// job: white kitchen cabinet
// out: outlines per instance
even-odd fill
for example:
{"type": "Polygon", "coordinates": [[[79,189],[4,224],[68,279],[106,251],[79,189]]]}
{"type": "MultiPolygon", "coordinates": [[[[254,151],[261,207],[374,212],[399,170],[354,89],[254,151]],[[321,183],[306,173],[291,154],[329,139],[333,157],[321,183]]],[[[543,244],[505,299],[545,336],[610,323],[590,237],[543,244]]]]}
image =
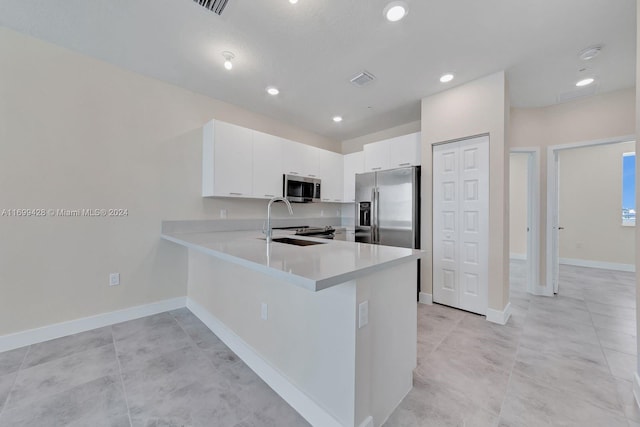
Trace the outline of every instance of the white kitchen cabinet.
{"type": "Polygon", "coordinates": [[[366,172],[389,169],[389,151],[390,139],[364,145],[364,164],[366,172]]]}
{"type": "Polygon", "coordinates": [[[364,160],[364,151],[348,154],[343,156],[344,172],[344,178],[343,182],[344,194],[343,198],[344,202],[355,202],[355,174],[362,173],[365,171],[364,160]]]}
{"type": "Polygon", "coordinates": [[[216,120],[212,120],[203,127],[203,176],[202,191],[203,197],[213,196],[222,197],[251,197],[252,191],[252,158],[253,130],[216,120]]]}
{"type": "Polygon", "coordinates": [[[391,139],[389,146],[389,168],[395,168],[409,166],[421,165],[421,141],[420,132],[411,134],[405,135],[391,139]]]}
{"type": "Polygon", "coordinates": [[[401,136],[364,145],[364,155],[365,171],[374,171],[397,168],[399,167],[420,165],[421,161],[421,143],[420,132],[401,136]]]}
{"type": "Polygon", "coordinates": [[[337,153],[325,150],[319,150],[319,175],[322,181],[321,188],[321,200],[324,202],[342,202],[344,193],[343,184],[343,156],[337,153]]]}
{"type": "Polygon", "coordinates": [[[319,155],[321,150],[315,147],[287,140],[284,140],[282,157],[284,174],[296,175],[310,177],[319,177],[319,155]]]}
{"type": "Polygon", "coordinates": [[[253,131],[253,182],[252,193],[253,197],[270,199],[270,198],[283,195],[283,164],[282,157],[285,140],[279,137],[256,131],[253,131]]]}

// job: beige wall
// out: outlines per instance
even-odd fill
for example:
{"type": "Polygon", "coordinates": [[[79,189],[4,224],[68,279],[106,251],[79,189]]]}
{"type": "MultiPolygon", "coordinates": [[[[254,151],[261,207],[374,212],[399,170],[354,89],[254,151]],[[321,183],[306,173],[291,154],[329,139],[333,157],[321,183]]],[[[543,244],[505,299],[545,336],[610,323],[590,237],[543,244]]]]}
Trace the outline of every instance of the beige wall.
{"type": "Polygon", "coordinates": [[[635,142],[623,143],[563,150],[559,154],[559,220],[564,229],[560,235],[560,258],[574,259],[633,265],[635,257],[635,234],[634,227],[622,226],[621,221],[622,189],[622,153],[635,151],[635,142]]]}
{"type": "Polygon", "coordinates": [[[509,172],[510,176],[509,183],[509,202],[510,208],[509,216],[510,256],[519,259],[526,259],[527,253],[527,225],[528,167],[529,154],[525,153],[511,153],[509,172]]]}
{"type": "MultiPolygon", "coordinates": [[[[266,202],[201,198],[201,126],[213,117],[339,152],[341,148],[339,143],[227,104],[104,63],[5,29],[0,29],[0,157],[1,209],[22,208],[127,208],[129,216],[120,218],[0,217],[0,335],[184,295],[186,291],[186,258],[184,250],[159,239],[161,221],[165,219],[189,219],[218,218],[220,209],[227,209],[230,218],[256,218],[265,216],[266,202]],[[108,287],[109,272],[121,272],[121,286],[108,287]]],[[[298,206],[293,207],[297,216],[318,216],[322,205],[298,206]]],[[[325,205],[324,209],[337,210],[340,205],[325,205]]]]}
{"type": "Polygon", "coordinates": [[[421,122],[419,121],[412,122],[394,127],[348,140],[342,141],[342,153],[347,154],[362,151],[364,145],[370,143],[418,132],[421,130],[421,122]]]}
{"type": "Polygon", "coordinates": [[[509,129],[509,143],[511,147],[543,147],[538,160],[540,173],[538,180],[540,198],[539,203],[540,224],[538,225],[540,244],[540,280],[544,282],[546,275],[546,239],[547,203],[546,199],[547,187],[547,160],[546,147],[558,145],[609,139],[633,134],[635,130],[635,89],[632,88],[547,107],[526,109],[512,108],[509,129]]]}
{"type": "Polygon", "coordinates": [[[422,246],[429,254],[423,259],[422,278],[422,292],[432,293],[432,200],[431,196],[432,182],[432,169],[426,165],[432,165],[432,144],[482,134],[490,134],[490,172],[489,177],[490,187],[489,218],[490,222],[489,261],[489,308],[502,311],[508,302],[509,270],[508,190],[509,164],[505,135],[508,112],[505,72],[500,72],[423,99],[421,124],[422,134],[422,225],[422,246]]]}

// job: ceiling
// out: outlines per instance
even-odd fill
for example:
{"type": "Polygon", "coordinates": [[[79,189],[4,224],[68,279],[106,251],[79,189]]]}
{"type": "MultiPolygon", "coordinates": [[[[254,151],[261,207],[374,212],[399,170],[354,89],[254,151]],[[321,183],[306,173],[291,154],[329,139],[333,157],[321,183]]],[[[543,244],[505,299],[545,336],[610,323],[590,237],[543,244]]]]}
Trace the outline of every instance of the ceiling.
{"type": "Polygon", "coordinates": [[[555,104],[560,97],[573,97],[580,76],[596,76],[596,84],[584,93],[602,93],[635,86],[636,0],[480,0],[406,0],[410,11],[404,20],[392,24],[382,17],[387,0],[301,0],[293,6],[288,0],[230,0],[221,17],[190,0],[1,0],[0,5],[0,25],[31,35],[128,69],[222,100],[337,140],[344,140],[420,119],[420,99],[500,70],[507,70],[512,107],[534,107],[555,104]],[[377,77],[366,87],[356,87],[348,80],[363,69],[377,77]],[[601,54],[589,62],[577,57],[582,49],[597,44],[605,45],[601,54]],[[222,50],[235,53],[233,71],[224,70],[222,50]],[[444,85],[438,80],[444,72],[455,73],[455,80],[444,85]],[[280,88],[280,94],[274,98],[264,91],[269,84],[280,88]],[[335,114],[345,117],[341,124],[331,121],[335,114]]]}

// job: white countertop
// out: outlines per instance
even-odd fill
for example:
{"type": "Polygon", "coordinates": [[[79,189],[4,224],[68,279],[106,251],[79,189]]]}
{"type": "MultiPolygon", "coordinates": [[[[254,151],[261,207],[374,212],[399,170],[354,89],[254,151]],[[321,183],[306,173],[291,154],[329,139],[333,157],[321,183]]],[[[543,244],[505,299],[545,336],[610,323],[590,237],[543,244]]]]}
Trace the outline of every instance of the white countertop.
{"type": "Polygon", "coordinates": [[[303,240],[322,242],[323,244],[308,246],[299,246],[275,242],[267,244],[262,234],[258,231],[205,232],[181,233],[162,233],[161,238],[230,262],[235,263],[279,279],[284,280],[313,291],[317,291],[403,263],[419,259],[422,255],[422,251],[403,248],[297,236],[292,236],[292,232],[274,230],[274,237],[288,236],[303,240]]]}

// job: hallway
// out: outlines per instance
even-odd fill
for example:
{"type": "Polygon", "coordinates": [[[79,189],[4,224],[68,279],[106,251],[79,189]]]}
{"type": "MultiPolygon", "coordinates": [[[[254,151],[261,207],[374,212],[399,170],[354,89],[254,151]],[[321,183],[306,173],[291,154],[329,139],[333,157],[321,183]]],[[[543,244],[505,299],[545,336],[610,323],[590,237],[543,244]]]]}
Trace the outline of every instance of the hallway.
{"type": "Polygon", "coordinates": [[[554,298],[530,296],[521,290],[523,281],[518,279],[521,265],[512,262],[511,318],[505,327],[489,323],[483,317],[438,305],[428,306],[420,305],[418,312],[418,367],[414,375],[414,388],[385,426],[559,426],[640,426],[640,413],[633,400],[631,381],[636,363],[635,274],[562,265],[560,272],[560,295],[554,298]]]}

